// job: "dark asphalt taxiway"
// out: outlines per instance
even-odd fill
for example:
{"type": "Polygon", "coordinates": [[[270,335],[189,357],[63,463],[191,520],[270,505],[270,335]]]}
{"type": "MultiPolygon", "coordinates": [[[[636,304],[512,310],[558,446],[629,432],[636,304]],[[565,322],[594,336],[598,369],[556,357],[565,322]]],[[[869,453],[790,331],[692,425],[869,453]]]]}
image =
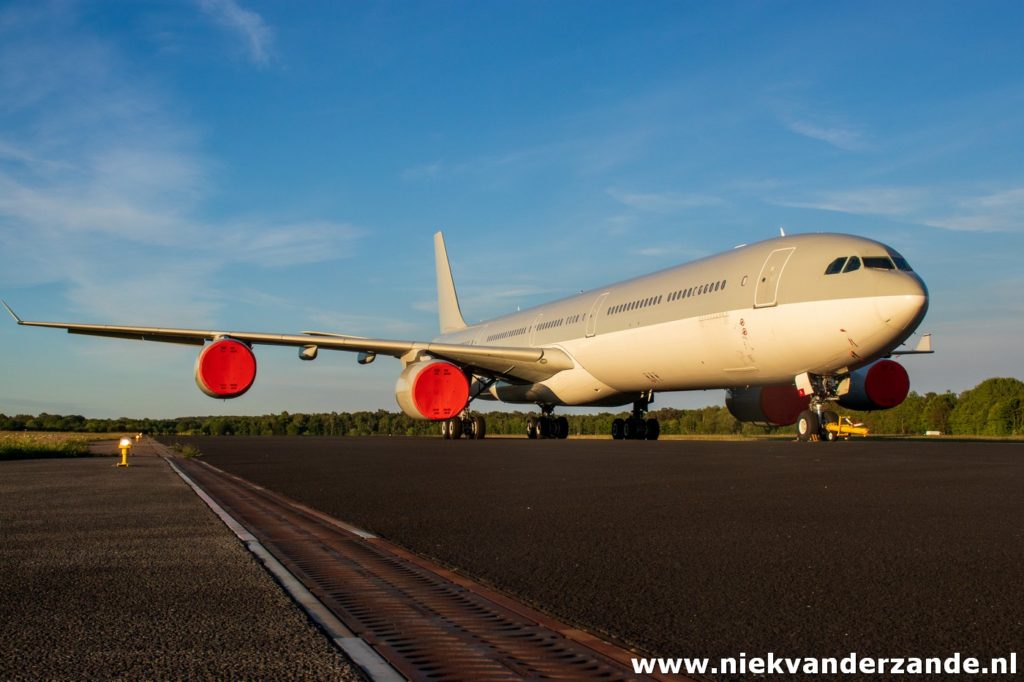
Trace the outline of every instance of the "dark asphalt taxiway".
{"type": "Polygon", "coordinates": [[[657,442],[483,440],[450,442],[437,439],[377,438],[240,438],[188,438],[204,453],[204,460],[479,578],[535,606],[660,656],[729,656],[746,655],[836,656],[854,652],[867,656],[1005,656],[1024,647],[1024,444],[868,441],[839,443],[663,441],[657,442]]]}

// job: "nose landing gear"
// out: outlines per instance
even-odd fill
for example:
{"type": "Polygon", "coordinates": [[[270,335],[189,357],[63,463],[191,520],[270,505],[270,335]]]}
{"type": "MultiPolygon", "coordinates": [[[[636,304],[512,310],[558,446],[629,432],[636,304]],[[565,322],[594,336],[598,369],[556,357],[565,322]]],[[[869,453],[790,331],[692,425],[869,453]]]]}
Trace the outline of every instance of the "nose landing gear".
{"type": "Polygon", "coordinates": [[[797,385],[809,384],[813,392],[808,409],[800,413],[796,422],[798,439],[802,441],[836,441],[836,433],[828,428],[828,424],[837,424],[839,420],[838,414],[833,411],[824,409],[825,403],[838,399],[838,388],[839,380],[835,377],[830,377],[811,375],[803,375],[797,378],[797,385]]]}

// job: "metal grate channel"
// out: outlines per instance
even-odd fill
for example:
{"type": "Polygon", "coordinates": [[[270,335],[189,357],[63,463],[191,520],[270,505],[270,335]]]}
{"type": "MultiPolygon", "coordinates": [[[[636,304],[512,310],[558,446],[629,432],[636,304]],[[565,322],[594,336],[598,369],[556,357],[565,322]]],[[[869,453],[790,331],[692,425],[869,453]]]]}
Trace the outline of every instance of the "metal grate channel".
{"type": "Polygon", "coordinates": [[[346,625],[411,680],[466,680],[495,681],[533,679],[570,680],[625,680],[658,679],[634,674],[628,659],[634,654],[563,624],[378,538],[363,538],[314,511],[202,462],[175,460],[192,479],[243,525],[289,570],[346,625]]]}

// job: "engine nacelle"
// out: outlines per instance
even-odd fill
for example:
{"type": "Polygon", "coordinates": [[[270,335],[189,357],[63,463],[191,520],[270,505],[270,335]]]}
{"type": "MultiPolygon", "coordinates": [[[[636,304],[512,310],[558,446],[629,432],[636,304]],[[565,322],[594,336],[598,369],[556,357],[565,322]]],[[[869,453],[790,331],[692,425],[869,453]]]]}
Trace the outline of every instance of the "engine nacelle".
{"type": "Polygon", "coordinates": [[[751,387],[727,390],[726,405],[732,415],[740,421],[759,423],[774,426],[787,426],[795,423],[801,411],[808,409],[810,396],[800,396],[794,384],[759,387],[751,387]]]}
{"type": "Polygon", "coordinates": [[[454,364],[443,361],[424,361],[410,364],[404,369],[397,382],[395,391],[398,404],[408,416],[418,419],[441,420],[457,416],[467,404],[469,397],[469,382],[464,372],[454,364]]]}
{"type": "Polygon", "coordinates": [[[848,380],[848,389],[838,400],[839,405],[852,410],[876,410],[893,408],[902,403],[908,395],[910,387],[909,377],[903,366],[893,360],[883,359],[852,372],[848,380]]]}
{"type": "Polygon", "coordinates": [[[247,344],[230,338],[222,338],[205,347],[198,356],[195,368],[195,379],[198,387],[207,395],[214,398],[229,399],[241,396],[252,386],[256,373],[256,362],[254,354],[247,344]]]}

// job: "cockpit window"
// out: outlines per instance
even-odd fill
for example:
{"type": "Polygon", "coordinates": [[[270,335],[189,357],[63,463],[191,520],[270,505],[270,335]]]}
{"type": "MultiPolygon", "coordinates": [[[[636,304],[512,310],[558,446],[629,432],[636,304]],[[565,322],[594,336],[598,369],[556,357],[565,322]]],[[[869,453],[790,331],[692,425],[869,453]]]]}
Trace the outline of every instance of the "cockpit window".
{"type": "Polygon", "coordinates": [[[829,264],[825,271],[825,275],[829,275],[836,274],[842,272],[843,266],[847,262],[847,257],[839,257],[833,261],[829,264]]]}
{"type": "Polygon", "coordinates": [[[842,272],[846,273],[851,272],[859,269],[861,265],[861,260],[856,256],[852,256],[849,260],[846,265],[842,272]]]}
{"type": "Polygon", "coordinates": [[[868,268],[891,270],[895,269],[895,265],[893,263],[888,257],[877,256],[875,257],[863,257],[863,265],[868,268]]]}
{"type": "Polygon", "coordinates": [[[890,249],[889,254],[898,270],[908,272],[913,271],[907,260],[897,252],[890,249]]]}

